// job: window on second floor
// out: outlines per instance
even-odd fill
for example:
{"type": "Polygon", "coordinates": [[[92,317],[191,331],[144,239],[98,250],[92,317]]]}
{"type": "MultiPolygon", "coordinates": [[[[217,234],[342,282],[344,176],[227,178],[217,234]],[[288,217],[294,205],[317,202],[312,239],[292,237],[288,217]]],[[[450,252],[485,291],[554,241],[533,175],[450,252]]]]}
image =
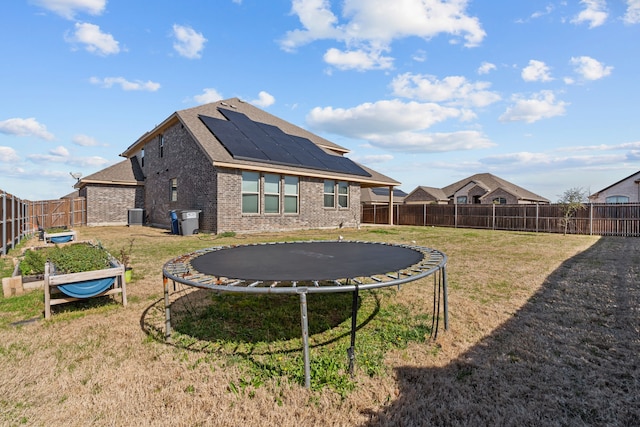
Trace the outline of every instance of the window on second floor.
{"type": "Polygon", "coordinates": [[[177,178],[172,178],[170,181],[170,201],[175,203],[178,199],[177,186],[177,178]]]}
{"type": "Polygon", "coordinates": [[[158,138],[159,138],[159,155],[162,159],[163,156],[164,148],[164,138],[162,134],[160,134],[158,138]]]}
{"type": "Polygon", "coordinates": [[[628,196],[624,196],[616,195],[617,196],[612,196],[606,197],[606,203],[614,204],[617,203],[629,203],[629,198],[628,196]]]}

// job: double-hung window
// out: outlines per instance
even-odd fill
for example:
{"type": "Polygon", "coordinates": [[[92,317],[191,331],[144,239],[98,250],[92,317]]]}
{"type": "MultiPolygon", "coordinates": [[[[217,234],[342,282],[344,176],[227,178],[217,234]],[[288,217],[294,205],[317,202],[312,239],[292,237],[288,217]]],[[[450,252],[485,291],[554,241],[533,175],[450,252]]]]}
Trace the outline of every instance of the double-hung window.
{"type": "Polygon", "coordinates": [[[349,206],[349,186],[347,182],[338,182],[338,207],[341,208],[348,208],[349,206]]]}
{"type": "Polygon", "coordinates": [[[292,176],[284,176],[284,214],[298,214],[299,185],[298,177],[292,176]]]}
{"type": "Polygon", "coordinates": [[[175,203],[178,199],[177,178],[172,178],[170,181],[170,201],[175,203]]]}
{"type": "Polygon", "coordinates": [[[260,180],[260,173],[255,172],[242,171],[242,213],[259,213],[260,180]]]}
{"type": "Polygon", "coordinates": [[[324,180],[324,208],[335,208],[335,180],[324,180]]]}
{"type": "Polygon", "coordinates": [[[280,212],[280,176],[273,174],[264,174],[264,212],[268,214],[276,214],[280,212]]]}

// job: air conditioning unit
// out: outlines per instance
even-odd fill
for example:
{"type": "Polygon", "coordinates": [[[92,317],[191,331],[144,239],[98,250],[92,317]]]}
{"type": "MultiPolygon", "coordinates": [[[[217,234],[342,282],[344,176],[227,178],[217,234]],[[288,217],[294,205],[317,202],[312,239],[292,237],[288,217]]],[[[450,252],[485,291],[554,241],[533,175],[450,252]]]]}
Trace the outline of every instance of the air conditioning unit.
{"type": "Polygon", "coordinates": [[[144,225],[144,210],[142,209],[137,208],[135,209],[129,209],[128,212],[128,225],[131,226],[140,226],[144,225]]]}

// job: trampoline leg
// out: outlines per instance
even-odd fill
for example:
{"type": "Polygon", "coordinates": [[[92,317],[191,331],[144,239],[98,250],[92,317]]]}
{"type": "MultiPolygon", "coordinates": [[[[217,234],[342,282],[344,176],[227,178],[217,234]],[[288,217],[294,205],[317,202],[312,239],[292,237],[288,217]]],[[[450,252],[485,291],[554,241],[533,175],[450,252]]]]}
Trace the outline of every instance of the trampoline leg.
{"type": "Polygon", "coordinates": [[[307,309],[307,305],[306,292],[300,292],[301,323],[302,329],[303,348],[304,366],[305,386],[308,390],[310,387],[310,367],[309,344],[309,335],[308,326],[307,309]]]}
{"type": "Polygon", "coordinates": [[[351,344],[350,348],[348,348],[347,352],[349,360],[349,373],[352,377],[354,376],[355,360],[355,345],[356,337],[357,319],[358,297],[359,292],[357,286],[356,289],[353,293],[352,305],[351,344]]]}
{"type": "Polygon", "coordinates": [[[446,266],[443,266],[442,270],[443,286],[443,298],[444,320],[444,324],[445,330],[448,330],[448,304],[447,283],[446,266]]]}
{"type": "Polygon", "coordinates": [[[168,278],[165,276],[163,276],[164,293],[165,315],[165,338],[168,343],[171,339],[171,321],[170,308],[169,293],[169,289],[168,278]]]}

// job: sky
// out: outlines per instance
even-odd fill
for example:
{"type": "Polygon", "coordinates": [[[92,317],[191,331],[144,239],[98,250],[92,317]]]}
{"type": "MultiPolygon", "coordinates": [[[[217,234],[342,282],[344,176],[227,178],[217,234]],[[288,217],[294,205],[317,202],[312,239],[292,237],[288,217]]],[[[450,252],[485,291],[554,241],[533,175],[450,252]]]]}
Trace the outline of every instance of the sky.
{"type": "Polygon", "coordinates": [[[347,156],[402,183],[400,188],[408,193],[420,185],[440,188],[477,173],[491,173],[555,202],[568,190],[578,188],[590,195],[640,170],[640,0],[481,0],[188,0],[12,0],[3,3],[0,26],[0,190],[28,200],[56,199],[72,192],[76,174],[89,175],[124,159],[118,156],[139,138],[176,111],[234,96],[351,150],[347,156]]]}

